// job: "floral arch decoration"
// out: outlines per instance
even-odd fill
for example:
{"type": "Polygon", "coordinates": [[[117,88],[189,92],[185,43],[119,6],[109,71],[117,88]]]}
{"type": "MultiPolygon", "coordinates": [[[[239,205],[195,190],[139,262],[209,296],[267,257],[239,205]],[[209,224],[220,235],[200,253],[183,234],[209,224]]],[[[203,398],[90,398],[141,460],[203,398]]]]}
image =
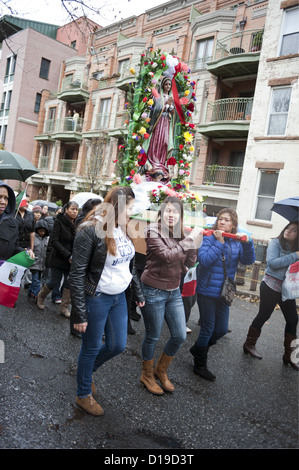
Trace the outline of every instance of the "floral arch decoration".
{"type": "Polygon", "coordinates": [[[189,78],[190,70],[187,64],[179,62],[178,58],[169,54],[158,51],[149,50],[142,54],[139,66],[139,73],[132,67],[129,72],[135,77],[135,82],[131,84],[131,88],[127,95],[126,107],[131,119],[125,122],[128,130],[124,144],[119,146],[119,156],[115,163],[119,177],[111,184],[129,185],[134,182],[138,184],[142,180],[140,175],[147,160],[147,156],[142,144],[150,137],[148,132],[150,116],[154,103],[153,97],[158,96],[157,86],[163,77],[168,76],[172,81],[172,92],[175,104],[179,129],[175,139],[173,153],[167,161],[171,181],[166,185],[161,185],[161,192],[150,195],[152,201],[159,203],[165,198],[169,191],[178,195],[185,200],[192,200],[194,207],[203,201],[202,197],[195,196],[189,192],[189,179],[191,163],[194,159],[194,146],[193,146],[195,126],[192,122],[192,116],[195,109],[196,98],[195,93],[196,83],[189,78]]]}

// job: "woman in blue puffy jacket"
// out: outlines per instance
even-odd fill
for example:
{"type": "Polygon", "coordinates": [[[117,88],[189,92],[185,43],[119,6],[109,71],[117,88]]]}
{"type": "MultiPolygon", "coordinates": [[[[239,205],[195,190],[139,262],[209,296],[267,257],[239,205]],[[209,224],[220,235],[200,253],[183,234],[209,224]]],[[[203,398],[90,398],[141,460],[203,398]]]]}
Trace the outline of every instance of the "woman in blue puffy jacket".
{"type": "Polygon", "coordinates": [[[223,237],[223,232],[234,233],[241,239],[241,234],[237,234],[238,220],[237,214],[235,210],[228,208],[224,208],[219,213],[215,222],[213,235],[205,237],[198,253],[197,294],[197,298],[200,314],[200,332],[196,342],[190,351],[194,358],[193,372],[206,379],[212,381],[216,378],[207,368],[207,355],[209,346],[215,344],[217,340],[226,334],[228,330],[229,308],[220,298],[221,291],[224,280],[224,271],[222,257],[224,255],[227,274],[229,278],[234,279],[239,260],[243,265],[251,265],[255,260],[255,254],[252,240],[242,243],[237,240],[223,237]]]}

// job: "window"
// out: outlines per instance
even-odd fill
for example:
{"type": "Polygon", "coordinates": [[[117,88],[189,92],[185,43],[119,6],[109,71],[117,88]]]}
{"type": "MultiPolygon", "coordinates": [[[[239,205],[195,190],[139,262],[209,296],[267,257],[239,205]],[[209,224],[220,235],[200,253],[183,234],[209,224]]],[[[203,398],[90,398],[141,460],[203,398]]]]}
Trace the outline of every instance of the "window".
{"type": "Polygon", "coordinates": [[[74,49],[76,49],[76,40],[74,40],[73,42],[72,40],[70,47],[74,49]]]}
{"type": "Polygon", "coordinates": [[[50,64],[51,62],[49,60],[42,58],[41,63],[40,72],[39,76],[44,79],[48,79],[49,73],[50,64]]]}
{"type": "Polygon", "coordinates": [[[255,218],[258,219],[269,221],[271,220],[272,213],[271,209],[274,203],[275,196],[278,178],[279,172],[275,171],[260,170],[260,180],[257,198],[257,205],[256,209],[255,218]]]}
{"type": "Polygon", "coordinates": [[[102,99],[100,102],[100,110],[99,114],[98,127],[99,129],[103,129],[108,128],[110,112],[111,100],[111,98],[107,98],[109,99],[102,99]]]}
{"type": "Polygon", "coordinates": [[[213,38],[208,38],[203,40],[197,41],[196,55],[195,56],[194,66],[193,70],[199,70],[206,69],[206,63],[210,60],[212,59],[213,46],[214,40],[213,38]]]}
{"type": "Polygon", "coordinates": [[[36,93],[36,98],[34,107],[34,111],[35,113],[39,113],[41,101],[41,97],[42,97],[41,93],[36,93]]]}
{"type": "Polygon", "coordinates": [[[299,7],[285,10],[284,15],[282,26],[281,35],[280,51],[280,55],[284,55],[293,54],[299,53],[299,7]]]}
{"type": "Polygon", "coordinates": [[[16,55],[10,56],[12,57],[7,58],[6,66],[6,70],[5,74],[4,83],[8,83],[13,81],[14,77],[16,62],[16,55]]]}
{"type": "Polygon", "coordinates": [[[9,115],[10,103],[11,105],[12,90],[10,90],[8,91],[3,93],[2,97],[0,113],[0,117],[4,117],[9,115]]]}
{"type": "Polygon", "coordinates": [[[291,92],[291,87],[280,87],[272,89],[272,93],[270,107],[270,112],[267,135],[285,135],[287,121],[290,102],[291,92]]]}
{"type": "Polygon", "coordinates": [[[128,60],[130,59],[126,59],[118,62],[118,68],[117,72],[121,74],[122,75],[128,70],[130,61],[128,60]]]}

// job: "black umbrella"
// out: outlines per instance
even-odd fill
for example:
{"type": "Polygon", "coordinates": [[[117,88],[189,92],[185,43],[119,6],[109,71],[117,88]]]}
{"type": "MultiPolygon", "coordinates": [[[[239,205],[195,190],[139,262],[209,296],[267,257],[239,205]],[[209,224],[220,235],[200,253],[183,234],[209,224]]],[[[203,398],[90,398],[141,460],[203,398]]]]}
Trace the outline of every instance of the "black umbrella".
{"type": "Polygon", "coordinates": [[[32,175],[40,171],[29,161],[24,157],[18,154],[4,150],[0,150],[0,180],[8,179],[24,181],[32,175]]]}
{"type": "Polygon", "coordinates": [[[274,203],[273,208],[272,206],[271,210],[277,213],[288,220],[290,222],[298,222],[299,218],[299,196],[295,197],[288,198],[274,203]]]}

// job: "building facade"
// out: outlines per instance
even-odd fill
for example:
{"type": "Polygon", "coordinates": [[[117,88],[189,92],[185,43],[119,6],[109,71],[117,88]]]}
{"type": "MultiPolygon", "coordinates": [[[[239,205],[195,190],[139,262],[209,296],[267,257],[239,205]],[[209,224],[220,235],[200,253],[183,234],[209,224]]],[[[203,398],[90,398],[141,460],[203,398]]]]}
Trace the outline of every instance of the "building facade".
{"type": "MultiPolygon", "coordinates": [[[[254,212],[258,193],[260,173],[263,169],[277,170],[277,166],[270,168],[268,164],[276,162],[261,146],[270,144],[270,139],[261,140],[261,125],[268,117],[266,97],[262,85],[269,73],[277,75],[276,80],[286,77],[293,80],[288,86],[296,87],[298,51],[285,61],[279,60],[278,43],[285,16],[290,11],[298,12],[298,1],[290,0],[281,3],[257,0],[236,3],[229,0],[174,0],[151,9],[137,17],[132,17],[90,33],[87,54],[66,59],[61,70],[58,90],[49,90],[43,94],[33,161],[42,170],[31,178],[32,188],[38,191],[40,187],[46,188],[48,198],[57,197],[69,200],[74,193],[83,189],[105,193],[113,180],[114,166],[121,144],[125,143],[129,116],[126,106],[130,91],[130,85],[135,79],[129,69],[135,68],[138,72],[139,57],[145,50],[154,49],[177,56],[191,68],[190,78],[196,83],[197,108],[192,117],[197,129],[195,137],[195,156],[190,175],[190,189],[205,195],[208,215],[215,215],[222,206],[238,209],[243,226],[258,236],[263,235],[268,239],[274,234],[272,223],[257,217],[265,217],[264,213],[254,212]],[[272,41],[270,49],[264,46],[266,16],[268,20],[267,41],[272,41]],[[276,30],[276,53],[274,54],[272,15],[276,30]],[[256,167],[256,162],[269,162],[261,167],[256,167]],[[76,124],[73,118],[76,110],[76,124]],[[264,98],[263,105],[259,97],[264,98]]],[[[281,175],[285,168],[292,169],[285,162],[290,151],[295,152],[296,132],[293,128],[293,138],[270,138],[276,153],[281,155],[285,165],[280,174],[273,199],[291,191],[296,194],[296,180],[294,172],[285,191],[279,190],[281,175]]],[[[294,43],[296,48],[299,24],[290,20],[294,43]]],[[[296,120],[292,123],[288,121],[287,133],[295,126],[296,120]]],[[[290,100],[297,99],[293,89],[290,100]]]]}

